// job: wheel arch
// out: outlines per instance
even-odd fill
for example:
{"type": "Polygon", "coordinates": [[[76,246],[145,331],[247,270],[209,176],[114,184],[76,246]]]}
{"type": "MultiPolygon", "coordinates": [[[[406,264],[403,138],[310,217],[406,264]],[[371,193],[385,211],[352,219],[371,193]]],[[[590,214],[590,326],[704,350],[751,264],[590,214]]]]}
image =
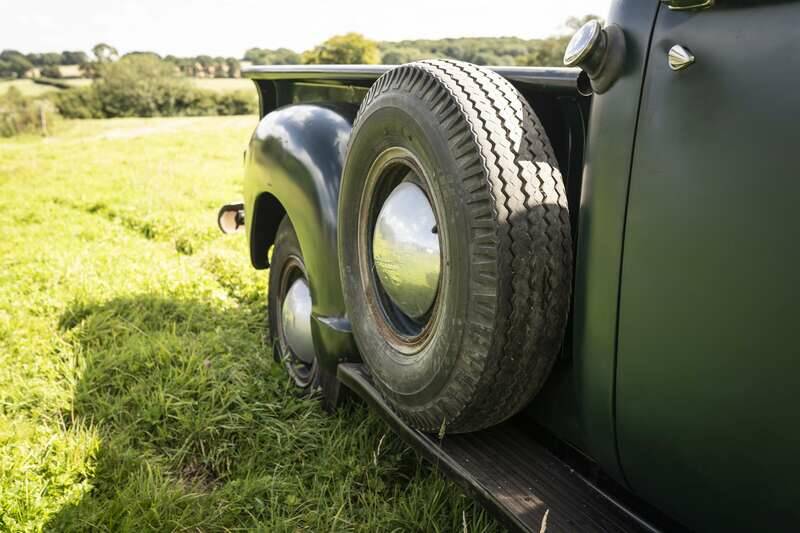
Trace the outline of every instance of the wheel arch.
{"type": "Polygon", "coordinates": [[[297,234],[304,260],[313,302],[312,315],[312,330],[321,364],[332,370],[339,360],[357,360],[352,356],[355,352],[342,294],[337,247],[337,212],[340,180],[348,141],[357,109],[354,105],[345,103],[290,104],[266,114],[260,121],[251,138],[245,160],[244,193],[247,231],[251,262],[256,269],[269,268],[268,251],[274,241],[277,229],[284,216],[288,216],[297,234]]]}
{"type": "Polygon", "coordinates": [[[277,197],[270,192],[265,191],[254,198],[251,210],[252,214],[248,235],[250,257],[253,267],[257,269],[265,269],[270,267],[268,255],[269,249],[274,243],[278,227],[281,221],[286,214],[286,209],[277,197]]]}

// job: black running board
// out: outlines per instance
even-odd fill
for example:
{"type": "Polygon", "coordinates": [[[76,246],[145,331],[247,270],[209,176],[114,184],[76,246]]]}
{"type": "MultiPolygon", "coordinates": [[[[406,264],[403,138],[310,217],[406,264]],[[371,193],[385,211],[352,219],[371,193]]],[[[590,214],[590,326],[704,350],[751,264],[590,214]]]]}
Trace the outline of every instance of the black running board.
{"type": "Polygon", "coordinates": [[[366,368],[361,364],[343,364],[338,365],[337,377],[340,381],[362,398],[384,419],[401,438],[468,492],[479,499],[484,506],[511,529],[525,532],[628,531],[656,531],[654,528],[594,488],[581,476],[521,430],[509,423],[471,434],[448,435],[441,441],[434,436],[424,434],[406,425],[389,407],[376,389],[366,368]]]}

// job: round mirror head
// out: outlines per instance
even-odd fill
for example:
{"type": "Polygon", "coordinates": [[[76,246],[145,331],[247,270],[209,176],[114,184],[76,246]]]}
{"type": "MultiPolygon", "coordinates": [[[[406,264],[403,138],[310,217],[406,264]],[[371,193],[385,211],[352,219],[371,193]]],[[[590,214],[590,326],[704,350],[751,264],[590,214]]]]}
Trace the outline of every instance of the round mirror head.
{"type": "Polygon", "coordinates": [[[579,66],[593,50],[597,44],[602,30],[600,23],[596,20],[591,20],[583,25],[573,36],[569,42],[566,49],[563,60],[564,65],[570,67],[579,66]]]}
{"type": "Polygon", "coordinates": [[[237,213],[234,211],[225,211],[219,215],[218,222],[219,226],[223,233],[229,234],[235,232],[239,229],[239,225],[237,219],[237,213]]]}
{"type": "Polygon", "coordinates": [[[243,204],[239,203],[240,204],[226,204],[218,211],[218,225],[221,231],[226,234],[234,233],[244,228],[245,216],[243,204]]]}

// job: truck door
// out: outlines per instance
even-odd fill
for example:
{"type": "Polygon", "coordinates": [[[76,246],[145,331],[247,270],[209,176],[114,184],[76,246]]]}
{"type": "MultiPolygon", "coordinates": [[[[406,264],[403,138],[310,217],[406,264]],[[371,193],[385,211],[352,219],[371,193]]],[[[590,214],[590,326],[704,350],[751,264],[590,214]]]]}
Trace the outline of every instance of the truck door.
{"type": "Polygon", "coordinates": [[[679,521],[696,530],[785,530],[800,523],[797,481],[800,472],[800,144],[800,3],[719,0],[709,9],[680,11],[661,5],[653,33],[637,129],[624,242],[616,382],[616,421],[618,452],[626,480],[637,493],[679,521]],[[674,46],[674,68],[667,58],[674,46]]]}

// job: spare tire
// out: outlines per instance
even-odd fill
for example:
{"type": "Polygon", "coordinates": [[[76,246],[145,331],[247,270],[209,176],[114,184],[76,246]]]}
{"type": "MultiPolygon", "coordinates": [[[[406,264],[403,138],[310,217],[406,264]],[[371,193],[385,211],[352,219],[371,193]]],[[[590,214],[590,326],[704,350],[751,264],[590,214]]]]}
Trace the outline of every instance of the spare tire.
{"type": "Polygon", "coordinates": [[[572,275],[571,232],[564,184],[548,136],[530,105],[508,81],[488,69],[457,61],[435,60],[399,66],[380,77],[366,95],[354,125],[341,182],[338,221],[338,245],[343,291],[356,342],[378,388],[397,413],[413,427],[428,432],[467,432],[496,424],[516,413],[540,390],[560,350],[568,315],[572,275]]]}

